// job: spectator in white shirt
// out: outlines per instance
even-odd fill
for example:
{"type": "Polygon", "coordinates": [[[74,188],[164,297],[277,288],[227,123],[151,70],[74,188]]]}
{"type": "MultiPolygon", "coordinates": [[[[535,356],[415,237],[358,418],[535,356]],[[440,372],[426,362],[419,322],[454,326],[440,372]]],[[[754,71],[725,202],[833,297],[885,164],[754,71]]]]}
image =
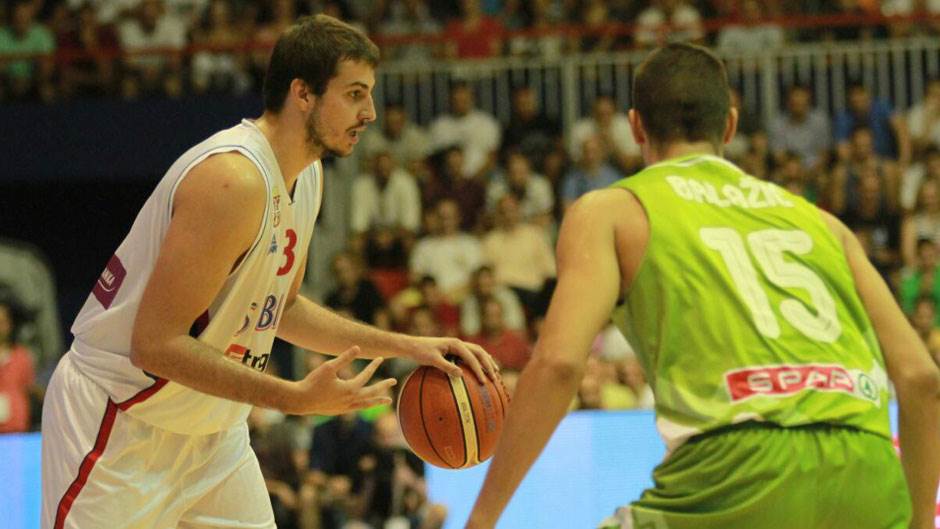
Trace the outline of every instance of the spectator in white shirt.
{"type": "Polygon", "coordinates": [[[519,202],[523,221],[546,226],[551,222],[551,216],[554,205],[554,197],[551,185],[545,177],[532,171],[530,160],[520,150],[510,149],[505,155],[505,170],[492,180],[487,189],[487,210],[491,212],[495,210],[497,204],[502,197],[508,194],[514,195],[519,202]]]}
{"type": "Polygon", "coordinates": [[[372,160],[377,153],[385,151],[389,152],[400,166],[416,177],[424,173],[423,163],[431,151],[431,142],[425,130],[420,126],[410,122],[403,106],[397,102],[390,102],[385,107],[382,117],[382,127],[371,126],[363,134],[360,141],[359,149],[365,160],[372,160]]]}
{"type": "Polygon", "coordinates": [[[437,283],[451,301],[458,302],[466,295],[472,274],[482,263],[482,252],[480,242],[474,237],[459,230],[461,220],[459,208],[453,200],[445,199],[438,203],[437,208],[441,231],[439,235],[426,237],[418,241],[411,256],[410,268],[411,274],[415,281],[426,274],[434,277],[437,283]]]}
{"type": "Polygon", "coordinates": [[[686,2],[679,0],[653,0],[648,8],[642,11],[636,19],[637,28],[635,38],[637,45],[641,47],[654,47],[670,42],[699,41],[704,38],[704,33],[701,23],[701,16],[697,10],[686,2]]]}
{"type": "Polygon", "coordinates": [[[143,93],[162,92],[166,95],[175,97],[180,95],[182,91],[181,77],[182,51],[186,44],[186,35],[189,28],[182,21],[166,14],[163,0],[143,0],[134,16],[122,22],[118,27],[118,36],[123,51],[130,54],[125,60],[126,73],[122,82],[122,94],[127,98],[134,98],[143,93]]]}
{"type": "Polygon", "coordinates": [[[732,23],[722,28],[718,35],[717,44],[718,49],[723,53],[752,55],[777,49],[784,44],[784,32],[780,26],[765,21],[761,3],[756,0],[745,0],[741,5],[741,23],[732,23]]]}
{"type": "Polygon", "coordinates": [[[617,112],[614,100],[610,95],[599,95],[594,101],[592,115],[576,122],[572,127],[568,136],[568,150],[571,160],[576,163],[581,160],[582,150],[585,141],[595,136],[601,139],[606,151],[611,157],[614,164],[625,173],[629,173],[639,168],[642,164],[642,158],[640,148],[634,139],[628,120],[625,114],[617,112]]]}
{"type": "Polygon", "coordinates": [[[929,144],[940,148],[940,79],[933,79],[928,82],[924,99],[919,103],[911,107],[908,112],[907,121],[913,149],[917,152],[922,152],[929,144]]]}
{"type": "Polygon", "coordinates": [[[460,145],[464,154],[463,172],[466,177],[477,178],[484,176],[495,166],[497,150],[501,142],[501,130],[497,121],[492,115],[474,108],[474,97],[470,84],[460,80],[451,87],[450,113],[442,115],[432,122],[429,130],[434,151],[453,145],[460,145]]]}
{"type": "Polygon", "coordinates": [[[819,169],[826,161],[826,152],[832,147],[832,135],[828,117],[822,112],[812,107],[811,94],[807,86],[793,85],[787,93],[786,112],[773,117],[769,127],[769,139],[770,147],[778,162],[782,162],[787,151],[797,153],[805,167],[819,169]]]}

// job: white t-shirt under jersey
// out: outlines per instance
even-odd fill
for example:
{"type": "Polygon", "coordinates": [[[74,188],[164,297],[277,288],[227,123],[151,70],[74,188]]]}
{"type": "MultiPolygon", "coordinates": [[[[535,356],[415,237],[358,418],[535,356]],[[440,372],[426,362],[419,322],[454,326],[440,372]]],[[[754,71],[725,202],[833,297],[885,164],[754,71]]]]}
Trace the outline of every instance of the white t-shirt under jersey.
{"type": "MultiPolygon", "coordinates": [[[[70,354],[79,369],[108,392],[116,403],[135,402],[126,412],[155,426],[180,433],[201,434],[221,431],[244,421],[251,406],[212,396],[148,374],[133,366],[129,359],[131,335],[140,300],[153,269],[170,222],[174,193],[191,168],[211,155],[237,151],[253,162],[263,177],[267,192],[267,202],[262,224],[250,250],[227,279],[220,293],[193,326],[191,335],[223,352],[228,358],[260,371],[265,370],[287,294],[307,251],[322,198],[322,166],[318,161],[301,171],[292,196],[288,192],[270,144],[254,123],[244,119],[239,125],[217,133],[183,154],[169,169],[139,213],[127,237],[112,256],[72,327],[75,338],[70,354]]],[[[214,241],[203,241],[208,248],[214,241]]]]}

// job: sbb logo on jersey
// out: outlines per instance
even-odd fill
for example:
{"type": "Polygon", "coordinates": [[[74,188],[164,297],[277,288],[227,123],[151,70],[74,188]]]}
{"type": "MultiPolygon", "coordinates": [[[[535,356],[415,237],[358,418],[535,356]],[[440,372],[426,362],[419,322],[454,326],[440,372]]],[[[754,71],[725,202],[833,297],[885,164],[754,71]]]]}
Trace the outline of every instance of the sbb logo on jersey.
{"type": "Polygon", "coordinates": [[[725,374],[726,383],[733,401],[739,401],[759,395],[772,396],[786,396],[805,390],[838,391],[853,395],[860,393],[872,401],[878,397],[873,382],[869,383],[860,376],[858,388],[850,373],[843,367],[838,365],[807,364],[809,365],[786,365],[748,368],[732,371],[725,374]]]}

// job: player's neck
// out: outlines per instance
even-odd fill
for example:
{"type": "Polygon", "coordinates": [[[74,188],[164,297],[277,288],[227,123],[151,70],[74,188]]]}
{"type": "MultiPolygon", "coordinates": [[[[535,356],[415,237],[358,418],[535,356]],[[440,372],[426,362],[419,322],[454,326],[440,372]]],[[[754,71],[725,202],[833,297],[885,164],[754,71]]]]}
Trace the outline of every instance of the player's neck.
{"type": "Polygon", "coordinates": [[[320,158],[322,153],[312,151],[310,146],[306,139],[307,135],[302,120],[291,122],[289,117],[266,112],[255,121],[256,124],[270,144],[283,177],[285,187],[291,191],[301,171],[320,158]]]}
{"type": "Polygon", "coordinates": [[[723,154],[711,143],[706,141],[704,142],[685,142],[673,143],[666,145],[650,145],[648,149],[644,149],[644,158],[647,166],[666,160],[693,155],[713,155],[720,156],[723,154]]]}

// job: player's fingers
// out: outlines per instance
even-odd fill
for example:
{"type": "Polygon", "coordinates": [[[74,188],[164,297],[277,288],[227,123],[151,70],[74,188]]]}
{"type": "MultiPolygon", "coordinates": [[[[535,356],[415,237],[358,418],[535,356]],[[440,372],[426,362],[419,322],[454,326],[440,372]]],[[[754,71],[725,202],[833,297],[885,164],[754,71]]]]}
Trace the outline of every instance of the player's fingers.
{"type": "Polygon", "coordinates": [[[443,371],[452,376],[461,376],[462,372],[461,368],[454,363],[446,359],[446,357],[441,354],[437,354],[433,361],[429,364],[432,366],[443,371]]]}
{"type": "Polygon", "coordinates": [[[360,398],[371,398],[385,395],[391,388],[397,384],[397,380],[393,378],[387,378],[365,387],[359,392],[360,398]]]}
{"type": "Polygon", "coordinates": [[[479,358],[487,375],[495,382],[498,378],[499,367],[495,360],[484,348],[477,344],[467,343],[465,342],[466,346],[479,358]]]}
{"type": "Polygon", "coordinates": [[[372,377],[384,359],[381,357],[377,357],[370,362],[361,372],[351,379],[353,383],[359,386],[364,386],[372,377]]]}
{"type": "Polygon", "coordinates": [[[392,401],[391,397],[385,396],[381,397],[376,397],[367,399],[357,400],[351,407],[351,409],[363,409],[381,405],[390,405],[392,401]]]}
{"type": "Polygon", "coordinates": [[[480,361],[474,353],[468,348],[468,344],[459,341],[455,343],[454,348],[460,357],[477,377],[481,384],[485,384],[486,380],[486,375],[480,361]]]}
{"type": "Polygon", "coordinates": [[[344,367],[350,364],[360,353],[360,348],[357,346],[352,346],[332,360],[327,361],[324,365],[329,367],[334,373],[337,372],[344,367]]]}

